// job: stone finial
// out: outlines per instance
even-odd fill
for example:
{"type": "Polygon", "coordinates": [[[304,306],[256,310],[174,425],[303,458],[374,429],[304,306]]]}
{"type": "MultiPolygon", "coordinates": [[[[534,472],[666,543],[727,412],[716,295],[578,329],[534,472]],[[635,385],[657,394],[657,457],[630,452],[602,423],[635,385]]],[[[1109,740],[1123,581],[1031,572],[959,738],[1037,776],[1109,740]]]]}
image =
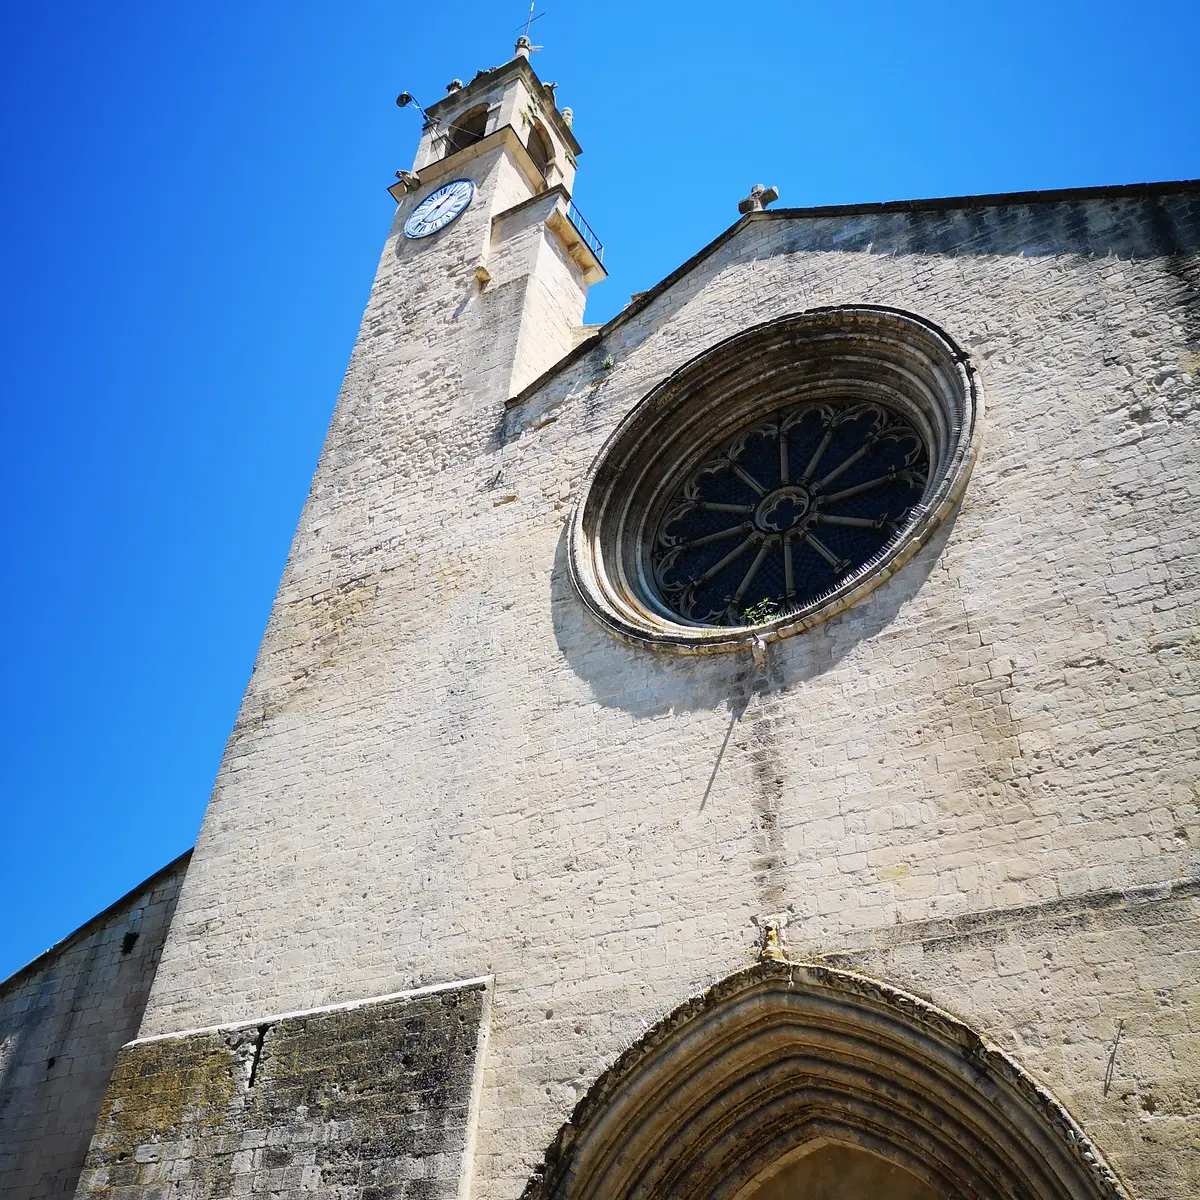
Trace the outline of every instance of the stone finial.
{"type": "Polygon", "coordinates": [[[561,115],[564,123],[568,128],[572,128],[574,115],[573,113],[573,109],[569,107],[566,107],[561,110],[561,115]]]}
{"type": "Polygon", "coordinates": [[[462,80],[455,78],[450,81],[446,86],[446,90],[448,94],[453,94],[462,90],[463,86],[464,86],[462,80]]]}
{"type": "Polygon", "coordinates": [[[532,44],[529,38],[522,34],[517,40],[514,52],[516,57],[520,57],[528,59],[532,48],[532,44]]]}
{"type": "Polygon", "coordinates": [[[774,187],[765,187],[760,184],[755,184],[751,189],[749,195],[738,204],[738,211],[743,214],[761,211],[768,205],[778,199],[778,190],[774,187]]]}

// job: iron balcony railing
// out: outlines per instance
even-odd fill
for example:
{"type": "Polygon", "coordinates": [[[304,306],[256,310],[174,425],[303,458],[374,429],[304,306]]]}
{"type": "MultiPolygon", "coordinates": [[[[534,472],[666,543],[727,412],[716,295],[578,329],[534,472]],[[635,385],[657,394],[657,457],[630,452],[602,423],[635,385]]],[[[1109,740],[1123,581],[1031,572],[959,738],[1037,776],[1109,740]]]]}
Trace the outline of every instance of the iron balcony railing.
{"type": "Polygon", "coordinates": [[[568,216],[574,226],[596,257],[599,262],[603,263],[603,245],[572,200],[568,205],[568,216]]]}

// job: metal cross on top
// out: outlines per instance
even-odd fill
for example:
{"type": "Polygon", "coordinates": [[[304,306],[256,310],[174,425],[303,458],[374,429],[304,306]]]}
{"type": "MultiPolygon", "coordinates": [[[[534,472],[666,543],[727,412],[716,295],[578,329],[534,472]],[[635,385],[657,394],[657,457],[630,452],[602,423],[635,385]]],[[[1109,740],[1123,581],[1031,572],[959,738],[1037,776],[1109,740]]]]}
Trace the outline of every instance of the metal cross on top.
{"type": "Polygon", "coordinates": [[[530,27],[534,22],[542,17],[544,13],[535,14],[536,0],[531,0],[529,13],[523,27],[523,31],[517,40],[515,47],[515,55],[528,59],[530,53],[542,50],[542,46],[533,46],[528,35],[530,27]]]}
{"type": "Polygon", "coordinates": [[[743,214],[761,211],[768,205],[778,199],[779,194],[776,187],[765,187],[760,184],[755,184],[751,189],[749,195],[738,204],[738,211],[743,214]]]}
{"type": "Polygon", "coordinates": [[[522,30],[522,35],[528,38],[530,26],[533,22],[545,14],[541,12],[535,16],[535,8],[536,0],[532,0],[528,16],[522,30]]]}

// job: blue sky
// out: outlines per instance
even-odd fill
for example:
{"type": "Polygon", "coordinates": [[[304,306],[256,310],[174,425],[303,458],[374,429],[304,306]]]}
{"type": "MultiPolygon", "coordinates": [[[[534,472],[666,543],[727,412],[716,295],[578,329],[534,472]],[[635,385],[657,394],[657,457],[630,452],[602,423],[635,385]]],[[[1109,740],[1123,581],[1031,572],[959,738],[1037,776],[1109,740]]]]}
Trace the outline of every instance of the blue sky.
{"type": "MultiPolygon", "coordinates": [[[[506,61],[525,10],[520,0],[416,6],[379,0],[100,5],[3,3],[0,31],[0,227],[4,554],[1,622],[7,635],[0,729],[0,978],[20,966],[192,843],[248,676],[391,217],[386,185],[414,153],[419,117],[393,104],[401,88],[432,104],[449,80],[506,61]]],[[[588,320],[604,321],[737,219],[736,202],[755,181],[776,185],[788,206],[1134,182],[1200,176],[1200,110],[1195,83],[1200,17],[1195,1],[948,3],[578,3],[544,0],[533,65],[573,110],[583,150],[575,199],[603,241],[611,276],[589,300],[588,320]]]]}

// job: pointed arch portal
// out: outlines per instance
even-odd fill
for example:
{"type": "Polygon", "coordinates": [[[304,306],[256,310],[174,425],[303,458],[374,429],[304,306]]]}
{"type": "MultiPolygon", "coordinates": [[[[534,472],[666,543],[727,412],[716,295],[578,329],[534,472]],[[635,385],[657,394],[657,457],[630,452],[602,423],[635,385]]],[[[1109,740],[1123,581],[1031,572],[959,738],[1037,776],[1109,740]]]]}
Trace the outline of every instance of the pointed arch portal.
{"type": "Polygon", "coordinates": [[[1067,1111],[1012,1060],[955,1018],[917,998],[860,975],[809,964],[762,962],[685,1003],[625,1053],[579,1103],[524,1192],[527,1200],[793,1200],[859,1200],[1126,1200],[1127,1194],[1067,1111]]]}

